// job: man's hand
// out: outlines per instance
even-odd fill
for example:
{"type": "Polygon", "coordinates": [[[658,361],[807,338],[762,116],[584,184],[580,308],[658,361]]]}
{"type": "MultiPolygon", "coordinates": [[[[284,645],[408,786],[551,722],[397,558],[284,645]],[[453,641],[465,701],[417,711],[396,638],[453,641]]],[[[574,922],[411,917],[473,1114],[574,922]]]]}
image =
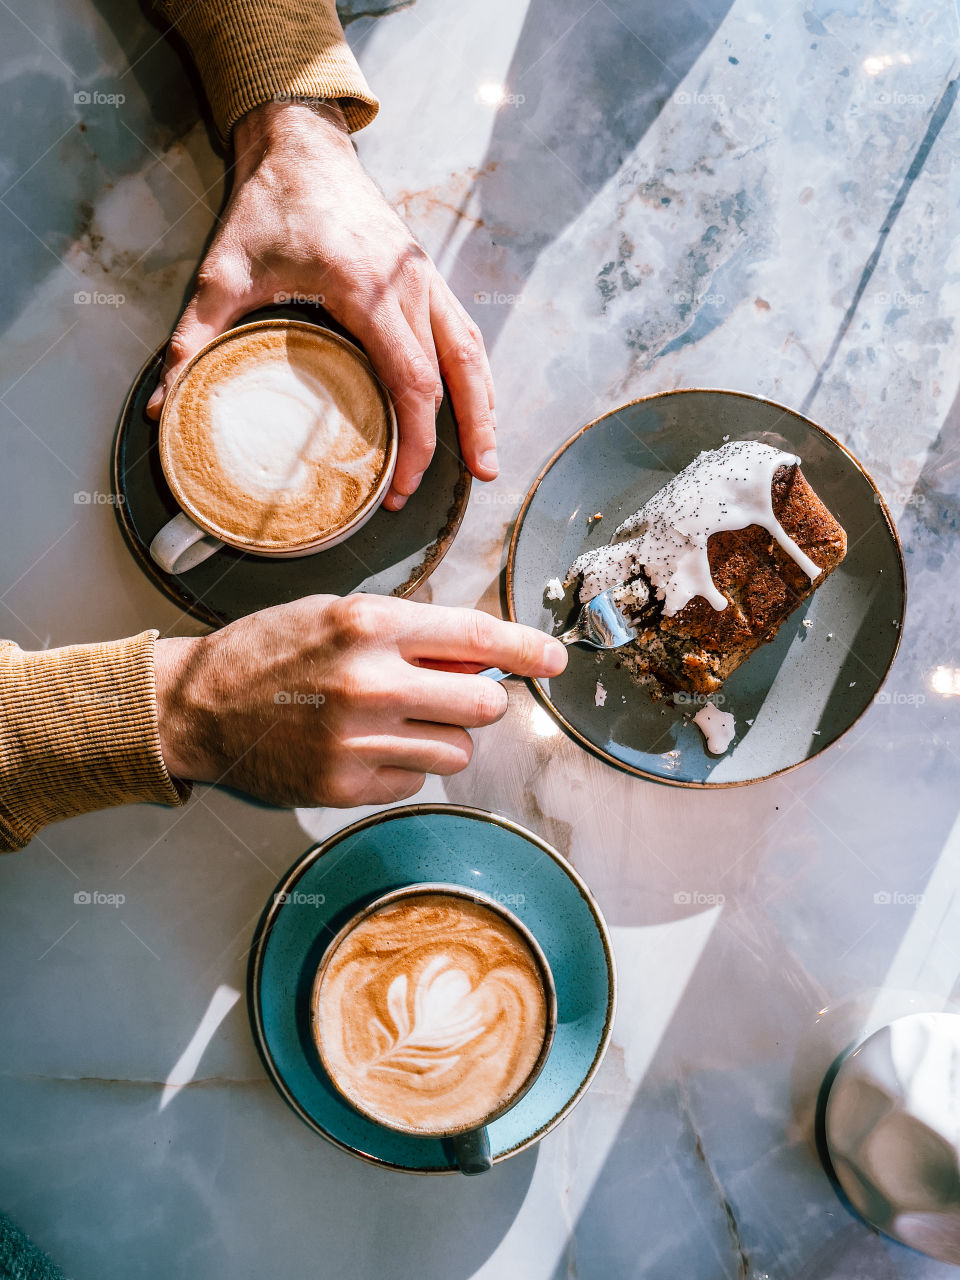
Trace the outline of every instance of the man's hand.
{"type": "Polygon", "coordinates": [[[316,596],[257,612],[205,637],[161,640],[155,645],[158,718],[164,761],[173,777],[229,784],[273,804],[347,807],[409,798],[421,788],[426,772],[449,776],[467,767],[474,746],[467,730],[496,722],[507,709],[507,692],[491,678],[419,664],[495,666],[527,676],[557,676],[568,658],[561,643],[539,631],[468,609],[441,607],[370,595],[316,596]]]}
{"type": "Polygon", "coordinates": [[[384,505],[396,511],[415,490],[435,451],[435,416],[442,397],[441,374],[449,388],[465,461],[476,478],[489,481],[497,475],[493,384],[480,332],[438,273],[437,269],[361,166],[337,104],[270,103],[251,110],[234,128],[234,187],[219,228],[198,271],[195,289],[171,339],[162,380],[147,409],[155,418],[178,372],[196,351],[246,313],[276,301],[277,295],[304,296],[319,302],[358,339],[393,398],[398,420],[400,445],[395,476],[384,505]]]}

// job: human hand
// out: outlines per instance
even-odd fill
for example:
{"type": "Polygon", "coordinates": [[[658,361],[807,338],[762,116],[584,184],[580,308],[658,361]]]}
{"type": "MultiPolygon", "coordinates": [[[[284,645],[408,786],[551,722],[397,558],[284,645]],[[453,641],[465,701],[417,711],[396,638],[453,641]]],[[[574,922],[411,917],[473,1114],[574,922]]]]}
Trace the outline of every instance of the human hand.
{"type": "Polygon", "coordinates": [[[234,128],[234,186],[219,227],[197,273],[195,288],[169,343],[162,379],[146,410],[158,418],[166,394],[183,366],[201,347],[251,310],[276,302],[278,295],[316,300],[360,342],[395,403],[399,431],[399,450],[395,475],[384,505],[397,511],[417,487],[435,451],[435,416],[442,397],[441,374],[449,389],[465,462],[477,479],[492,480],[497,474],[493,384],[480,332],[425,253],[360,164],[337,104],[267,103],[246,114],[234,128]]]}
{"type": "Polygon", "coordinates": [[[273,804],[347,807],[409,798],[420,789],[427,773],[453,775],[468,766],[474,746],[467,730],[496,722],[508,708],[507,690],[488,677],[428,667],[424,664],[497,666],[524,676],[555,676],[564,669],[568,655],[560,642],[539,631],[473,610],[436,606],[371,595],[313,596],[249,615],[205,637],[158,640],[155,652],[158,721],[163,757],[172,776],[199,781],[223,782],[273,804]]]}

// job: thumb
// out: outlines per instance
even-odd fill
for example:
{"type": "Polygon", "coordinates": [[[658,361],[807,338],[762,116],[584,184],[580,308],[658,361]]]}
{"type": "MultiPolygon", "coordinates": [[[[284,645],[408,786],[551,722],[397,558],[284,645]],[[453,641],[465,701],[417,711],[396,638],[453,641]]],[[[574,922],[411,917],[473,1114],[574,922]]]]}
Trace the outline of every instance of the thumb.
{"type": "Polygon", "coordinates": [[[256,304],[247,297],[240,298],[219,287],[209,284],[201,284],[188,302],[172,335],[166,351],[161,377],[146,406],[146,414],[153,419],[159,419],[164,401],[183,368],[201,348],[228,328],[256,304]]]}

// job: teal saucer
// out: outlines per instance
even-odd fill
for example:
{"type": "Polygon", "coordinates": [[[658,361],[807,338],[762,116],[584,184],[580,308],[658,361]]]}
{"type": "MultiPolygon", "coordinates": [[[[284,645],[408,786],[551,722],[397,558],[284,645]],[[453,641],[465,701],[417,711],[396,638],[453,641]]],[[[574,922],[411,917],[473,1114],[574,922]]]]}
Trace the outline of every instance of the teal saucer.
{"type": "Polygon", "coordinates": [[[410,805],[381,812],[356,822],[307,852],[279,882],[262,916],[251,951],[247,998],[254,1036],[264,1064],[282,1096],[307,1124],[335,1145],[372,1163],[412,1173],[458,1173],[444,1141],[397,1134],[363,1117],[339,1096],[324,1071],[310,1034],[309,1005],[311,986],[323,952],[342,924],[364,904],[394,888],[417,882],[442,881],[481,891],[503,903],[528,926],[544,950],[556,984],[558,1016],[555,1040],[543,1072],[517,1105],[488,1127],[494,1164],[534,1145],[572,1110],[591,1082],[609,1043],[615,1008],[615,966],[607,928],[590,891],[574,869],[546,842],[508,819],[457,805],[410,805]]]}

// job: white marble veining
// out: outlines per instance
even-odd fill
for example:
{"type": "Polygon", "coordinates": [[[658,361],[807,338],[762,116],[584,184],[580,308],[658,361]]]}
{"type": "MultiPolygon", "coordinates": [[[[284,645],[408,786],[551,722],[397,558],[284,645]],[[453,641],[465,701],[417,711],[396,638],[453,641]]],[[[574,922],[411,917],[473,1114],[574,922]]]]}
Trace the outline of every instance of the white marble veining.
{"type": "MultiPolygon", "coordinates": [[[[0,1068],[0,1205],[78,1280],[315,1274],[443,1280],[774,1277],[778,1280],[945,1280],[953,1271],[874,1234],[842,1206],[820,1168],[812,1136],[817,1089],[836,1055],[894,1014],[950,1007],[960,978],[956,592],[960,497],[958,313],[960,306],[957,14],[949,0],[700,0],[658,6],[643,0],[420,0],[377,18],[358,0],[347,33],[384,104],[380,119],[358,139],[361,154],[484,328],[497,383],[503,471],[495,485],[475,487],[464,529],[422,596],[498,610],[504,536],[532,476],[570,432],[623,400],[677,386],[728,386],[801,407],[860,455],[893,507],[904,541],[910,596],[903,646],[880,701],[842,742],[801,770],[764,784],[707,795],[648,784],[616,772],[575,747],[516,682],[506,719],[480,734],[470,771],[425,791],[514,816],[557,844],[591,884],[613,928],[623,988],[614,1045],[585,1102],[537,1148],[477,1179],[414,1179],[375,1170],[322,1143],[288,1111],[263,1075],[240,1000],[252,927],[276,880],[313,838],[346,824],[356,813],[265,811],[228,794],[201,789],[186,810],[107,811],[49,829],[24,853],[0,860],[0,996],[6,1024],[0,1068]],[[75,904],[81,890],[124,901],[75,904]]],[[[111,432],[133,374],[171,327],[221,197],[221,175],[179,58],[135,6],[116,0],[14,0],[0,8],[0,226],[5,307],[0,350],[0,425],[4,444],[0,632],[29,648],[159,629],[194,632],[127,555],[107,499],[111,432]]]]}

